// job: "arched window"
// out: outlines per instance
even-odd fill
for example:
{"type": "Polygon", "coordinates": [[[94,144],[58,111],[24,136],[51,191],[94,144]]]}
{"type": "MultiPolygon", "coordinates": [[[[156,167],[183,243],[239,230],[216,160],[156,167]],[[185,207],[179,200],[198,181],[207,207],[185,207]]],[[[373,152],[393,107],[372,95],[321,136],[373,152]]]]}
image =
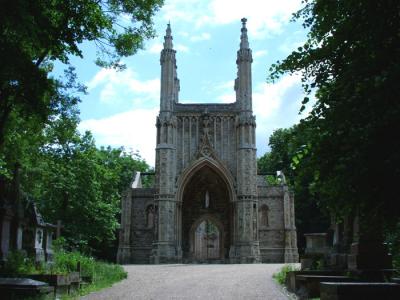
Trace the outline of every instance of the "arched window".
{"type": "Polygon", "coordinates": [[[148,205],[146,209],[146,227],[149,228],[153,228],[154,226],[155,215],[154,206],[152,205],[148,205]]]}
{"type": "Polygon", "coordinates": [[[265,205],[262,205],[259,212],[260,214],[260,224],[262,227],[266,227],[269,226],[269,210],[268,206],[264,204],[265,205]]]}

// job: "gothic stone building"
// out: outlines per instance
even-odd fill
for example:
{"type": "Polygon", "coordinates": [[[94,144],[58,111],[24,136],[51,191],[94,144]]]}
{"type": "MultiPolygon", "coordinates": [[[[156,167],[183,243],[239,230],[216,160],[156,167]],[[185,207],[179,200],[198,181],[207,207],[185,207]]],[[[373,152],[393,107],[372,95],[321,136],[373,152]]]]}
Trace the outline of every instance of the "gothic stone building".
{"type": "Polygon", "coordinates": [[[263,176],[257,176],[255,129],[256,124],[252,109],[252,83],[251,74],[252,52],[249,47],[245,18],[242,22],[240,48],[237,53],[237,76],[235,80],[236,102],[228,104],[187,104],[179,103],[178,96],[180,88],[170,26],[168,25],[160,61],[161,65],[161,85],[160,112],[157,118],[157,134],[155,176],[154,188],[141,188],[140,173],[122,199],[122,211],[120,237],[117,259],[119,263],[217,262],[243,263],[262,262],[298,262],[298,256],[294,218],[294,202],[293,195],[284,183],[274,186],[268,185],[263,176]]]}

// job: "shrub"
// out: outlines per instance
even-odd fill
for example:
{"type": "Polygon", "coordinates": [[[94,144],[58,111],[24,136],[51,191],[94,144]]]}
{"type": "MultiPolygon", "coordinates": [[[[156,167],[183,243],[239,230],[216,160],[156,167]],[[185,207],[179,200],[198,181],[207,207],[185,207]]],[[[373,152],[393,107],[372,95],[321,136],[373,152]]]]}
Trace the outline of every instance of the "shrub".
{"type": "Polygon", "coordinates": [[[114,283],[127,278],[127,274],[122,267],[122,266],[99,261],[95,261],[93,265],[92,274],[92,283],[84,288],[80,291],[81,295],[84,295],[97,290],[110,286],[114,283]]]}
{"type": "Polygon", "coordinates": [[[293,264],[287,264],[283,266],[280,271],[274,274],[273,273],[273,277],[280,285],[284,285],[286,281],[287,273],[291,271],[296,271],[300,268],[293,264]]]}
{"type": "MultiPolygon", "coordinates": [[[[0,273],[15,276],[30,274],[66,274],[77,271],[78,263],[81,267],[81,276],[89,279],[90,283],[80,290],[80,294],[84,295],[97,290],[110,286],[114,283],[127,278],[127,274],[122,267],[123,266],[96,260],[90,256],[82,254],[77,251],[73,251],[69,252],[64,249],[65,241],[61,238],[54,243],[54,259],[53,263],[47,264],[35,264],[34,259],[27,256],[24,251],[14,251],[9,253],[7,260],[1,268],[0,273]]],[[[67,300],[70,297],[65,296],[67,300]]]]}
{"type": "Polygon", "coordinates": [[[12,251],[7,254],[7,259],[1,269],[1,274],[13,275],[13,276],[21,274],[33,274],[38,273],[37,267],[34,262],[33,258],[28,257],[25,251],[12,251]]]}

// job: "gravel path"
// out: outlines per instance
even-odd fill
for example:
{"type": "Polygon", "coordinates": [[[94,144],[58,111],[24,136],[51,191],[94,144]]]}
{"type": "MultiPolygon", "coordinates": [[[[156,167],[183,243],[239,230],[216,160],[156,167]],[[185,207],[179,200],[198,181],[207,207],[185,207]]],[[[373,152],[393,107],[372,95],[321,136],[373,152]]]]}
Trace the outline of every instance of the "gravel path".
{"type": "Polygon", "coordinates": [[[289,299],[283,293],[280,287],[272,280],[272,274],[281,268],[282,264],[240,264],[234,265],[230,264],[208,265],[128,265],[124,267],[128,273],[128,278],[116,284],[110,288],[83,297],[80,299],[201,299],[265,299],[278,300],[289,299]]]}

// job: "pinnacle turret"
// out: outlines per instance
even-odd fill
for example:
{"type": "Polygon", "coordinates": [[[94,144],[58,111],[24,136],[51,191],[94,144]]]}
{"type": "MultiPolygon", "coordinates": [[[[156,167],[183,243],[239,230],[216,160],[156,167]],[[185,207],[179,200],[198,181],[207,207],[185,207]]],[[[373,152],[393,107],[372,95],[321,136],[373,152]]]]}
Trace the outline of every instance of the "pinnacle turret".
{"type": "Polygon", "coordinates": [[[246,18],[242,18],[241,21],[242,22],[241,35],[240,49],[249,49],[249,44],[248,40],[246,24],[247,20],[246,18]]]}
{"type": "Polygon", "coordinates": [[[164,37],[164,41],[163,48],[161,52],[160,60],[161,68],[161,90],[160,103],[161,111],[171,111],[174,102],[177,103],[178,101],[179,87],[179,80],[177,76],[176,68],[176,57],[175,59],[176,52],[173,48],[173,44],[172,42],[173,38],[171,32],[171,26],[169,22],[167,25],[166,34],[164,37]]]}
{"type": "Polygon", "coordinates": [[[167,24],[166,35],[164,37],[164,49],[173,49],[173,44],[172,42],[173,38],[171,34],[171,28],[170,23],[167,24]]]}
{"type": "Polygon", "coordinates": [[[236,98],[239,108],[243,111],[248,112],[252,112],[252,85],[251,74],[252,52],[249,46],[246,24],[247,18],[241,19],[242,24],[240,40],[240,47],[237,53],[237,58],[236,62],[238,67],[238,76],[235,81],[236,98]]]}

